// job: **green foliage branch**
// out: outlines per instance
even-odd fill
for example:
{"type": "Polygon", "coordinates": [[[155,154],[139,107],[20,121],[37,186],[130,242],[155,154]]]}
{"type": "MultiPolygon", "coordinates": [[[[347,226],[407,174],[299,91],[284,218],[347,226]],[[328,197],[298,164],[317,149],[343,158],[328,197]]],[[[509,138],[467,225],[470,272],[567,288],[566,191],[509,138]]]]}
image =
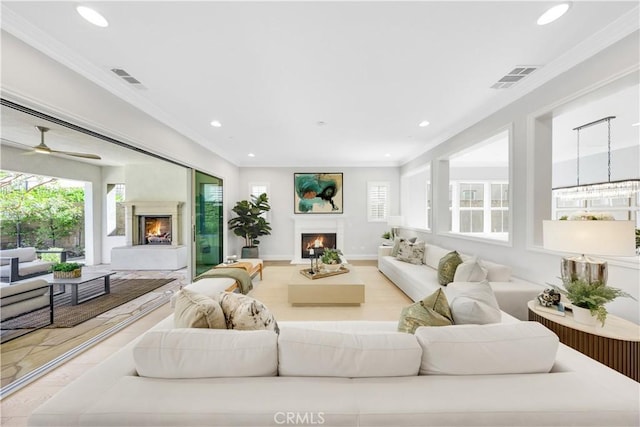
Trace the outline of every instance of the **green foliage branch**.
{"type": "Polygon", "coordinates": [[[270,235],[272,230],[270,225],[262,215],[271,209],[268,201],[268,197],[265,192],[258,196],[252,195],[250,201],[246,200],[238,201],[232,210],[237,216],[228,221],[229,229],[233,230],[235,235],[245,239],[245,247],[256,247],[260,242],[257,238],[264,235],[270,235]]]}
{"type": "Polygon", "coordinates": [[[52,267],[52,271],[69,272],[79,269],[83,266],[82,265],[78,263],[72,262],[66,262],[64,263],[58,263],[53,265],[52,267]]]}
{"type": "Polygon", "coordinates": [[[595,281],[590,283],[584,280],[578,279],[575,280],[563,279],[563,284],[564,288],[552,285],[555,289],[567,297],[567,298],[573,305],[590,310],[591,315],[596,317],[601,323],[603,327],[608,313],[604,305],[612,301],[618,297],[629,297],[635,300],[631,295],[618,288],[610,287],[599,281],[595,281]]]}

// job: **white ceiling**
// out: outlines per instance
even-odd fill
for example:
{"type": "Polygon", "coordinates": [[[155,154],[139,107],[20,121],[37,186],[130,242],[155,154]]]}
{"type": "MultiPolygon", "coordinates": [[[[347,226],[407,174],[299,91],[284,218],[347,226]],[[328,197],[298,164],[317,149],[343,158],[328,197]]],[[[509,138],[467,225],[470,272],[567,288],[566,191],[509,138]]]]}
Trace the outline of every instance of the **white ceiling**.
{"type": "Polygon", "coordinates": [[[30,44],[199,143],[240,166],[315,166],[400,165],[528,92],[604,46],[602,41],[611,30],[620,30],[620,22],[638,18],[638,1],[574,2],[568,13],[555,23],[540,27],[534,21],[555,2],[539,1],[485,2],[481,1],[347,2],[154,2],[90,2],[111,24],[102,29],[85,22],[75,11],[76,2],[24,2],[2,1],[2,28],[30,44]],[[517,65],[536,65],[542,68],[508,90],[496,90],[489,87],[517,65]],[[133,88],[109,71],[113,68],[123,68],[145,85],[143,89],[133,88]],[[214,119],[223,123],[219,129],[209,125],[214,119]],[[426,128],[417,127],[423,119],[432,123],[426,128]]]}

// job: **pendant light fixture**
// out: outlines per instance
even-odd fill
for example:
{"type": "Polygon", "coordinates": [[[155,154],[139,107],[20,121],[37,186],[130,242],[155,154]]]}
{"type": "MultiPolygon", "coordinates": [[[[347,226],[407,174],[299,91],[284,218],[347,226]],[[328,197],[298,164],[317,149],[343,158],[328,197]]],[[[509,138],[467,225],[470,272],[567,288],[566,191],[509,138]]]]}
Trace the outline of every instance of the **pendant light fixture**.
{"type": "Polygon", "coordinates": [[[640,190],[640,179],[636,179],[616,181],[611,181],[611,120],[615,119],[615,116],[609,116],[574,128],[577,138],[577,156],[576,160],[577,170],[577,178],[575,186],[557,188],[553,189],[553,197],[566,200],[588,200],[608,198],[629,198],[640,190]],[[607,125],[607,176],[608,178],[606,182],[583,185],[580,184],[580,131],[588,127],[605,122],[607,125]]]}

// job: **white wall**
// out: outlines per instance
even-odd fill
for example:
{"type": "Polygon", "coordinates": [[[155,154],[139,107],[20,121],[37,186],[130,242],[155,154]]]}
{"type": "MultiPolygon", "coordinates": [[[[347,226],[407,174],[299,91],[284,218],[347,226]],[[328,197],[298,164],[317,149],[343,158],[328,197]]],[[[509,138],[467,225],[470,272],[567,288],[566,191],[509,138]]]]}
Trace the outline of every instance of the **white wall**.
{"type": "MultiPolygon", "coordinates": [[[[433,149],[402,166],[402,173],[405,174],[429,164],[436,165],[434,177],[448,177],[448,171],[443,172],[439,170],[440,161],[509,125],[513,126],[511,153],[512,221],[511,239],[509,243],[490,242],[451,234],[447,232],[447,210],[443,208],[447,194],[441,191],[441,197],[434,199],[434,211],[440,211],[440,217],[435,219],[435,232],[426,232],[411,230],[404,232],[417,234],[426,240],[448,248],[476,254],[487,259],[511,265],[515,276],[543,285],[547,283],[558,283],[560,255],[541,249],[541,220],[550,218],[551,160],[551,129],[543,124],[536,125],[535,118],[566,102],[584,94],[591,89],[638,70],[640,62],[639,35],[637,31],[501,110],[472,126],[433,149]]],[[[640,300],[640,269],[637,261],[609,260],[609,285],[621,288],[640,300]]],[[[627,298],[619,298],[607,306],[610,312],[638,323],[640,319],[640,306],[638,302],[627,298]]],[[[438,189],[439,183],[434,181],[434,189],[438,189]]]]}
{"type": "MultiPolygon", "coordinates": [[[[263,259],[274,260],[290,260],[294,258],[293,236],[294,232],[294,196],[293,177],[295,172],[343,172],[343,182],[345,233],[344,241],[346,246],[342,249],[348,259],[376,259],[377,249],[382,239],[381,234],[389,230],[386,222],[368,222],[366,207],[368,181],[389,181],[391,190],[390,205],[391,215],[399,213],[399,169],[394,167],[390,168],[380,168],[337,168],[328,171],[323,168],[241,168],[239,179],[239,200],[249,199],[249,183],[255,182],[268,183],[270,190],[269,194],[271,209],[268,218],[273,230],[271,235],[260,238],[260,255],[263,259]]],[[[244,243],[239,237],[234,236],[237,254],[244,243]]],[[[231,209],[235,202],[228,205],[228,213],[232,215],[231,209]]]]}

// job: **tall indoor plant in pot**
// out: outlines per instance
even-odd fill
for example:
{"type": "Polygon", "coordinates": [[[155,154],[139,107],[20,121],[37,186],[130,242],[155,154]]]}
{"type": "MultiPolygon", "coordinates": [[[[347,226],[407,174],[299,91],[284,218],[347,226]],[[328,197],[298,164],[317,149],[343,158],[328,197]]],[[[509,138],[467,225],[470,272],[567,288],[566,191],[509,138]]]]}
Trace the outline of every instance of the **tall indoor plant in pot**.
{"type": "Polygon", "coordinates": [[[270,206],[268,202],[268,197],[265,192],[258,196],[252,195],[250,201],[246,200],[238,201],[232,210],[237,216],[228,221],[229,229],[233,230],[234,234],[245,239],[245,245],[242,249],[241,258],[259,258],[258,246],[259,242],[258,237],[271,234],[271,227],[264,217],[264,213],[270,210],[270,206]]]}

